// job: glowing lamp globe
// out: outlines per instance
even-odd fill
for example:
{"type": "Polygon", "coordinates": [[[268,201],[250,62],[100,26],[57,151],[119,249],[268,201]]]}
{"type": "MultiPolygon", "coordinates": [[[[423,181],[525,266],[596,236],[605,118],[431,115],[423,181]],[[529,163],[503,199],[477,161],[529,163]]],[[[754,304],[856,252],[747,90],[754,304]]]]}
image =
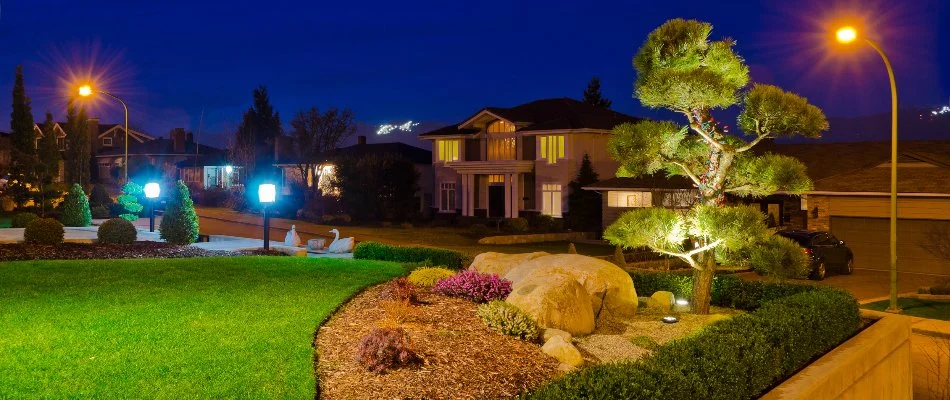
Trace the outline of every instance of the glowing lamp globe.
{"type": "Polygon", "coordinates": [[[856,29],[850,26],[846,26],[837,30],[836,34],[836,38],[838,42],[845,44],[851,43],[857,38],[857,34],[856,29]]]}
{"type": "Polygon", "coordinates": [[[78,92],[80,96],[87,97],[91,95],[92,93],[92,88],[88,85],[84,85],[79,88],[78,92]]]}
{"type": "Polygon", "coordinates": [[[225,165],[225,171],[227,174],[231,174],[233,171],[233,167],[231,165],[227,165],[226,167],[225,165]]]}
{"type": "Polygon", "coordinates": [[[258,191],[259,197],[259,201],[266,204],[275,202],[276,198],[276,186],[273,184],[261,184],[258,191]]]}
{"type": "Polygon", "coordinates": [[[160,194],[160,184],[153,182],[149,182],[144,187],[144,193],[146,198],[153,199],[158,198],[160,194]]]}

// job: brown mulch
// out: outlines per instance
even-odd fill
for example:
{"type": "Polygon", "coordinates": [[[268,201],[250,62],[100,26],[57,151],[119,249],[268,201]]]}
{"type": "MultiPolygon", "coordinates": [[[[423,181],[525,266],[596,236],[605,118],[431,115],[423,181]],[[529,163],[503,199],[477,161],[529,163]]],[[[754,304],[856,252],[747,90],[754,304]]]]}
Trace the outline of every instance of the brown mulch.
{"type": "Polygon", "coordinates": [[[530,343],[496,333],[488,329],[475,314],[476,305],[470,301],[438,295],[426,290],[419,291],[422,304],[416,306],[417,310],[403,325],[423,361],[422,365],[401,368],[379,375],[368,371],[355,361],[356,349],[359,341],[375,327],[390,324],[378,302],[383,286],[376,286],[355,297],[320,328],[316,337],[317,365],[321,399],[496,399],[510,398],[529,389],[535,388],[559,375],[558,362],[541,352],[540,344],[530,343]]]}
{"type": "Polygon", "coordinates": [[[210,251],[190,246],[181,246],[168,243],[143,241],[130,244],[99,244],[65,243],[57,245],[15,244],[0,244],[0,261],[45,260],[109,259],[160,258],[182,258],[243,255],[239,253],[226,251],[210,251]]]}

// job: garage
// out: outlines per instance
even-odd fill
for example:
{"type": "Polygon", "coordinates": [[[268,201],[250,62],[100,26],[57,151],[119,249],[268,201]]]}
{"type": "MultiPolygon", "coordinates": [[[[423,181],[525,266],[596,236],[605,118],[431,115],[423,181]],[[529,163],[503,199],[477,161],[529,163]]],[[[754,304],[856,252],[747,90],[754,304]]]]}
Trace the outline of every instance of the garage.
{"type": "MultiPolygon", "coordinates": [[[[839,239],[844,240],[854,253],[855,268],[889,270],[889,218],[884,218],[831,216],[830,232],[839,239]]],[[[944,260],[933,255],[922,246],[927,244],[928,233],[936,229],[947,229],[950,225],[950,221],[946,221],[904,218],[898,220],[898,271],[921,273],[950,275],[950,260],[944,260]]]]}

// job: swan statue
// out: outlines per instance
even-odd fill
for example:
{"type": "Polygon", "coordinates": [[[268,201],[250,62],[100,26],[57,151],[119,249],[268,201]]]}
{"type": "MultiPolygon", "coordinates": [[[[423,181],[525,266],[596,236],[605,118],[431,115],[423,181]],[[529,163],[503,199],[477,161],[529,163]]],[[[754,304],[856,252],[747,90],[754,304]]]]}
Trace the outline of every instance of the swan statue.
{"type": "Polygon", "coordinates": [[[301,239],[296,230],[294,225],[292,225],[292,229],[286,234],[284,244],[287,246],[298,247],[301,243],[301,239]]]}
{"type": "Polygon", "coordinates": [[[337,229],[333,229],[328,232],[335,234],[335,238],[330,244],[327,249],[327,253],[348,253],[352,252],[355,246],[355,240],[353,237],[349,237],[341,239],[339,231],[337,229]]]}

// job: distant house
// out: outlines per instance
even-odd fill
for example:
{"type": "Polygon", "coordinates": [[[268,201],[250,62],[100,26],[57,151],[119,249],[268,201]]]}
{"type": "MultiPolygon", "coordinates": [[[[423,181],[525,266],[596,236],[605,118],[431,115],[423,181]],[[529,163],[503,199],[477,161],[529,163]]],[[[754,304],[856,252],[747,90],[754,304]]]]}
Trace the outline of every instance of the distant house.
{"type": "MultiPolygon", "coordinates": [[[[224,150],[195,143],[190,135],[186,134],[184,128],[176,128],[170,133],[169,138],[161,138],[153,139],[142,142],[131,142],[128,151],[130,179],[134,179],[137,172],[145,170],[150,174],[150,178],[172,181],[180,178],[186,181],[205,182],[207,178],[203,173],[199,178],[194,175],[195,169],[179,171],[180,166],[187,166],[190,160],[193,167],[195,161],[204,157],[204,160],[224,160],[224,150]]],[[[112,146],[101,148],[99,152],[94,155],[98,169],[98,180],[103,183],[115,183],[121,180],[123,162],[125,147],[112,146]]]]}
{"type": "Polygon", "coordinates": [[[435,170],[435,194],[432,206],[437,212],[496,218],[513,218],[534,212],[559,218],[569,211],[567,207],[568,184],[576,175],[584,154],[588,154],[596,172],[602,176],[613,176],[618,164],[607,155],[607,142],[613,127],[623,122],[636,122],[638,118],[596,107],[568,98],[539,100],[509,108],[489,107],[480,110],[464,121],[422,134],[420,139],[433,141],[432,164],[435,170]]]}
{"type": "Polygon", "coordinates": [[[652,175],[636,178],[616,177],[604,180],[583,188],[601,193],[602,203],[602,226],[608,226],[617,220],[622,213],[638,208],[661,207],[676,209],[687,209],[693,205],[698,196],[698,192],[692,182],[688,178],[676,176],[672,177],[665,177],[662,172],[652,175]]]}

